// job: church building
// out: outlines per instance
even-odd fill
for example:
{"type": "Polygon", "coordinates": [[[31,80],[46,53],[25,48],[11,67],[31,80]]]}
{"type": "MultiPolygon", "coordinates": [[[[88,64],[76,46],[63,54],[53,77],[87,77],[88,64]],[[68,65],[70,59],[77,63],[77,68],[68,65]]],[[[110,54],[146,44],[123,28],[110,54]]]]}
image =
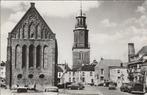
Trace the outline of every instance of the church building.
{"type": "Polygon", "coordinates": [[[90,46],[88,40],[88,33],[89,29],[88,31],[86,23],[86,18],[85,14],[82,13],[82,9],[81,7],[80,14],[80,15],[76,17],[76,23],[74,31],[73,29],[74,35],[74,42],[72,50],[73,56],[73,69],[77,69],[81,67],[83,65],[89,64],[90,62],[90,46]]]}
{"type": "Polygon", "coordinates": [[[8,88],[13,89],[17,88],[22,87],[29,89],[37,89],[41,88],[42,90],[46,90],[46,88],[51,87],[56,85],[57,73],[56,69],[57,61],[57,41],[55,35],[44,20],[36,9],[34,3],[31,3],[31,6],[22,18],[14,28],[8,35],[7,55],[6,74],[6,83],[8,88]]]}

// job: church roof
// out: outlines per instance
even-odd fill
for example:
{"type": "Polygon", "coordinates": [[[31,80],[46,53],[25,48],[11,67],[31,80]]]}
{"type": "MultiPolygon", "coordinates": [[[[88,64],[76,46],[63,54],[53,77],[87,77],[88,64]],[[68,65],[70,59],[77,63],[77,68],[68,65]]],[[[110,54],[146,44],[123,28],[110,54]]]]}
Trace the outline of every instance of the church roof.
{"type": "MultiPolygon", "coordinates": [[[[54,38],[55,35],[44,20],[35,7],[35,3],[31,3],[31,6],[30,7],[21,19],[16,25],[11,32],[11,36],[8,37],[15,38],[18,33],[18,32],[23,31],[24,31],[24,26],[27,26],[28,27],[27,32],[31,31],[28,29],[32,26],[30,25],[33,24],[35,28],[38,26],[41,28],[41,32],[43,32],[45,36],[49,36],[49,34],[51,38],[54,38]]],[[[35,32],[38,30],[36,28],[36,31],[35,32]]]]}

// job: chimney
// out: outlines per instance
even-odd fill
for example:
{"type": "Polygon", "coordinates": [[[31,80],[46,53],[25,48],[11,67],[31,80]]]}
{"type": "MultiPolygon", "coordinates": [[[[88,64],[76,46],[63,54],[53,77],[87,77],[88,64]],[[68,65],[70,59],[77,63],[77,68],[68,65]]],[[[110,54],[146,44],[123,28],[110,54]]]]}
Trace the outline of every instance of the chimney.
{"type": "Polygon", "coordinates": [[[33,2],[29,3],[31,4],[31,7],[35,7],[35,3],[33,2]]]}
{"type": "Polygon", "coordinates": [[[135,55],[135,52],[134,43],[128,43],[128,60],[130,63],[130,59],[135,55]]]}

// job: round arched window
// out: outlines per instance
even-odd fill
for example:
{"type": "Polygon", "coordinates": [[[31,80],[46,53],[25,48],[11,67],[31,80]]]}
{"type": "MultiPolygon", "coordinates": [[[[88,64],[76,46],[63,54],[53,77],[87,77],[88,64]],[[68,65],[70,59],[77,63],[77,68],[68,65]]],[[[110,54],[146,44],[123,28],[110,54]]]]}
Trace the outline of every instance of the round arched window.
{"type": "Polygon", "coordinates": [[[33,74],[29,74],[28,76],[29,78],[33,78],[33,74]]]}
{"type": "Polygon", "coordinates": [[[40,78],[44,78],[45,76],[46,75],[42,74],[38,77],[40,78]]]}
{"type": "Polygon", "coordinates": [[[18,79],[22,78],[22,74],[18,74],[17,77],[18,79]]]}

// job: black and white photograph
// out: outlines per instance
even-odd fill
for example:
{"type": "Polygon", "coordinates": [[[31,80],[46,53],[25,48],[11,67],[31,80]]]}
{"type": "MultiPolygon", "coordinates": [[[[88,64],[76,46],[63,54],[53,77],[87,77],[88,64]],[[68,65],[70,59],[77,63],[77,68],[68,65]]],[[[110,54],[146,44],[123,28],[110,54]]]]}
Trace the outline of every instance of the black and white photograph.
{"type": "Polygon", "coordinates": [[[1,0],[0,3],[0,56],[0,95],[147,95],[147,0],[1,0]]]}

